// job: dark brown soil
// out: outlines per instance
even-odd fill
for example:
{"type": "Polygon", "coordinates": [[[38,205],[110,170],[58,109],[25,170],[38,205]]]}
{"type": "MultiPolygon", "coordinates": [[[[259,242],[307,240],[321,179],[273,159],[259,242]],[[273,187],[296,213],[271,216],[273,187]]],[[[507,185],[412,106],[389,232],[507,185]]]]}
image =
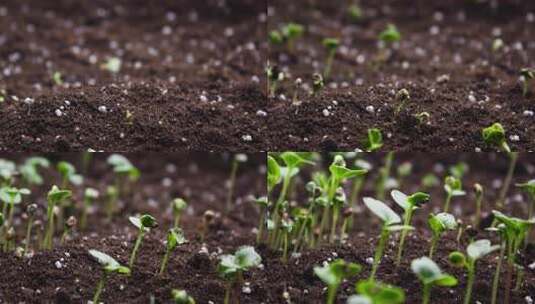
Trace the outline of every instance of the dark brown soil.
{"type": "MultiPolygon", "coordinates": [[[[326,296],[325,285],[313,274],[313,267],[321,265],[325,261],[341,258],[349,262],[355,262],[364,266],[363,271],[355,278],[343,283],[339,290],[337,303],[344,303],[349,295],[355,294],[354,286],[355,282],[368,277],[371,266],[366,263],[366,259],[373,256],[379,232],[378,220],[361,205],[357,218],[356,226],[347,243],[343,245],[326,245],[316,249],[303,251],[301,256],[290,259],[287,265],[281,263],[281,254],[266,248],[261,249],[264,260],[265,270],[256,277],[267,291],[266,303],[325,303],[326,296]],[[289,296],[289,301],[282,297],[286,291],[289,296]]],[[[446,169],[459,161],[466,161],[470,166],[470,170],[463,180],[463,188],[468,192],[468,196],[454,199],[451,212],[465,223],[470,223],[475,207],[472,185],[477,182],[483,185],[485,192],[483,203],[483,216],[487,217],[492,209],[499,190],[492,185],[503,178],[508,167],[505,157],[494,154],[416,154],[400,153],[396,156],[393,168],[404,161],[412,161],[414,175],[404,180],[402,190],[406,193],[418,192],[422,176],[432,172],[440,178],[447,174],[439,168],[446,169]]],[[[416,212],[413,223],[416,228],[406,243],[404,259],[400,266],[396,267],[394,263],[397,247],[397,238],[393,235],[377,274],[379,281],[402,287],[406,293],[406,303],[420,303],[422,286],[410,269],[411,260],[428,254],[429,248],[430,232],[427,226],[427,215],[431,212],[441,212],[445,196],[441,185],[426,191],[431,194],[431,202],[416,212]]],[[[447,255],[454,250],[464,251],[469,242],[468,234],[464,234],[460,244],[456,243],[456,231],[446,234],[439,244],[434,259],[444,271],[454,275],[459,279],[459,285],[453,288],[433,288],[431,303],[462,303],[466,284],[466,272],[448,264],[447,255]]],[[[490,294],[495,265],[494,254],[477,262],[477,277],[474,287],[472,302],[490,303],[490,294]]],[[[520,292],[513,292],[513,303],[526,303],[524,297],[535,294],[535,271],[526,267],[535,261],[535,251],[530,244],[522,260],[526,268],[525,282],[520,292]]],[[[509,193],[504,212],[525,218],[529,200],[518,190],[513,187],[509,193]]],[[[522,182],[533,177],[535,160],[530,154],[523,154],[520,160],[513,182],[522,182]]],[[[377,169],[367,180],[362,195],[373,196],[377,169]]],[[[296,183],[295,199],[302,195],[303,185],[308,180],[303,173],[296,183]]],[[[474,237],[478,239],[488,238],[497,243],[496,237],[479,229],[474,237]]],[[[374,169],[381,165],[379,154],[372,154],[363,158],[373,161],[374,169]]],[[[502,279],[498,303],[501,303],[504,279],[502,279]]],[[[393,205],[388,195],[388,205],[393,205]]],[[[535,235],[531,234],[531,240],[535,240],[535,235]]]]}
{"type": "Polygon", "coordinates": [[[513,148],[523,152],[535,149],[534,106],[535,92],[524,98],[518,81],[520,68],[535,66],[534,22],[535,6],[532,1],[494,1],[499,4],[497,8],[491,8],[490,1],[436,1],[399,1],[387,0],[359,1],[365,17],[357,23],[348,18],[347,8],[350,2],[305,0],[293,1],[269,0],[268,31],[278,29],[288,22],[296,22],[305,26],[305,35],[296,41],[294,53],[290,53],[285,46],[271,46],[269,53],[270,62],[286,73],[287,79],[274,96],[269,98],[267,151],[300,150],[346,151],[361,148],[368,128],[376,127],[382,130],[385,140],[384,150],[457,151],[491,150],[482,142],[481,129],[495,122],[502,123],[513,148]],[[295,78],[301,78],[310,89],[313,72],[322,73],[327,52],[321,43],[326,36],[340,38],[341,44],[334,61],[331,78],[325,84],[325,89],[313,98],[303,89],[299,90],[298,99],[302,105],[292,105],[295,78]],[[402,40],[395,46],[390,58],[378,67],[371,64],[378,52],[377,37],[389,22],[395,24],[402,35],[402,40]],[[395,116],[394,111],[398,104],[394,95],[400,88],[408,88],[411,100],[404,111],[395,116]],[[429,123],[420,124],[412,115],[427,111],[430,115],[429,123]],[[495,38],[502,38],[505,46],[494,54],[490,49],[495,38]],[[449,81],[439,83],[436,79],[443,75],[449,76],[449,81]],[[373,112],[366,109],[373,106],[373,112]]]}
{"type": "Polygon", "coordinates": [[[7,0],[0,3],[0,68],[0,90],[5,100],[0,106],[0,151],[81,151],[89,149],[112,151],[174,151],[179,150],[258,151],[264,148],[262,136],[265,130],[265,117],[256,112],[266,110],[265,81],[263,67],[266,56],[266,2],[253,0],[161,1],[75,1],[71,0],[49,1],[23,1],[7,0]],[[121,71],[115,75],[100,67],[109,57],[119,57],[122,62],[121,71]],[[52,74],[60,72],[64,83],[60,85],[53,83],[52,74]],[[35,101],[31,106],[24,104],[27,97],[35,101]]]}
{"type": "MultiPolygon", "coordinates": [[[[171,288],[184,289],[200,303],[220,303],[223,297],[225,284],[218,276],[216,270],[218,254],[234,252],[240,245],[254,245],[255,237],[253,230],[258,224],[259,212],[249,196],[265,195],[265,179],[260,170],[265,170],[265,154],[249,155],[249,162],[239,168],[236,186],[235,204],[228,216],[221,214],[226,200],[227,191],[225,185],[230,171],[228,154],[195,153],[191,154],[169,154],[127,155],[141,169],[142,175],[131,197],[123,200],[121,210],[113,219],[111,223],[106,221],[101,208],[97,207],[97,213],[89,217],[89,225],[86,231],[76,231],[64,246],[57,245],[53,251],[37,251],[33,258],[19,259],[12,253],[0,253],[2,272],[0,276],[0,298],[2,303],[85,303],[92,298],[96,284],[101,274],[100,266],[87,254],[87,249],[97,249],[109,254],[126,265],[136,236],[136,230],[128,221],[128,216],[148,212],[157,218],[160,226],[145,237],[131,277],[111,277],[101,299],[106,303],[149,303],[151,296],[158,303],[170,303],[171,288]],[[178,248],[171,256],[167,274],[161,278],[157,276],[165,248],[163,242],[166,231],[172,224],[172,217],[168,203],[175,197],[184,197],[191,206],[180,222],[190,243],[178,248]],[[203,245],[199,239],[198,226],[204,210],[213,209],[218,215],[210,229],[205,243],[209,254],[200,252],[203,245]],[[63,266],[59,270],[55,264],[59,260],[63,266]]],[[[105,155],[98,155],[86,177],[86,185],[102,189],[114,181],[110,169],[105,163],[105,155]]],[[[255,303],[265,295],[254,278],[257,272],[245,275],[245,281],[250,282],[251,294],[239,292],[242,303],[255,303]]],[[[47,185],[35,190],[32,199],[41,206],[41,212],[46,212],[44,195],[52,182],[59,183],[57,176],[46,171],[47,185]]],[[[59,160],[67,158],[75,163],[79,162],[79,155],[51,155],[51,159],[59,160]]],[[[17,230],[22,234],[26,226],[26,221],[17,221],[17,230]]],[[[80,203],[82,188],[75,192],[76,202],[80,203]]]]}

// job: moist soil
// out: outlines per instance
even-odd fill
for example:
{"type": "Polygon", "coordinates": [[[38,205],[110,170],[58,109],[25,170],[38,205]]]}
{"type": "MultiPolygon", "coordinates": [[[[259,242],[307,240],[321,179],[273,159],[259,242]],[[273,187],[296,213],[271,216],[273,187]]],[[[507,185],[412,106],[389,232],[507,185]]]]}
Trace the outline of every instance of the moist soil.
{"type": "Polygon", "coordinates": [[[264,117],[266,101],[263,66],[267,55],[266,28],[266,2],[253,0],[161,1],[151,3],[144,1],[75,1],[71,0],[49,1],[24,1],[6,0],[0,6],[0,68],[0,91],[5,100],[0,105],[0,151],[83,151],[88,149],[114,151],[174,151],[179,150],[258,151],[264,148],[262,136],[265,130],[264,117]],[[115,74],[102,68],[102,64],[112,57],[121,58],[121,70],[115,74]],[[60,71],[63,84],[54,83],[52,75],[60,71]],[[28,98],[33,99],[33,104],[28,105],[23,102],[28,98]]]}
{"type": "Polygon", "coordinates": [[[357,22],[348,16],[348,2],[305,0],[291,1],[273,0],[268,2],[268,31],[276,30],[290,22],[302,24],[305,28],[305,34],[296,40],[294,50],[290,52],[285,45],[271,45],[269,51],[269,63],[285,73],[286,79],[274,95],[269,97],[267,151],[302,150],[347,151],[362,147],[368,128],[380,128],[383,133],[386,150],[439,151],[459,151],[490,150],[482,140],[481,129],[499,121],[504,126],[508,140],[513,148],[520,151],[532,151],[535,147],[535,127],[534,120],[535,84],[531,87],[532,92],[523,98],[519,81],[520,68],[535,67],[535,44],[533,40],[535,24],[535,3],[531,1],[428,1],[358,0],[364,16],[357,22]],[[327,55],[321,41],[328,37],[339,38],[341,43],[334,60],[331,77],[325,81],[325,88],[314,96],[310,96],[313,72],[322,73],[327,55]],[[402,35],[401,41],[392,45],[386,60],[378,65],[376,59],[379,52],[378,35],[390,23],[395,24],[402,35]],[[399,104],[394,95],[403,87],[409,91],[411,99],[397,115],[395,110],[399,104]],[[298,91],[297,103],[292,102],[297,77],[304,81],[298,91]],[[503,39],[504,47],[495,52],[491,51],[493,42],[497,38],[503,39]],[[430,116],[428,121],[420,122],[413,116],[426,111],[430,116]],[[490,2],[500,3],[495,8],[490,2]]]}

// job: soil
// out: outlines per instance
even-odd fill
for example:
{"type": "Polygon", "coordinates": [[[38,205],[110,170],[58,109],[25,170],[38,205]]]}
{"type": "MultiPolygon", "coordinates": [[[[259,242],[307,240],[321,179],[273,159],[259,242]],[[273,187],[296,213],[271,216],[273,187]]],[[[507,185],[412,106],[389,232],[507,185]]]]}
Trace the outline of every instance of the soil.
{"type": "Polygon", "coordinates": [[[301,150],[348,151],[362,147],[368,128],[376,127],[382,130],[385,141],[384,151],[396,150],[427,151],[434,152],[488,150],[482,139],[481,129],[497,121],[503,125],[509,142],[515,150],[530,151],[535,148],[535,126],[534,121],[535,83],[529,96],[523,97],[519,77],[520,68],[535,67],[535,44],[533,40],[535,25],[535,3],[531,1],[422,1],[366,0],[358,1],[364,16],[359,22],[352,21],[348,14],[349,1],[298,0],[294,1],[273,0],[268,2],[268,31],[277,30],[291,21],[305,26],[305,34],[296,40],[293,53],[284,45],[270,45],[269,62],[285,73],[286,79],[275,94],[269,98],[268,119],[269,132],[266,141],[268,151],[301,150]],[[309,95],[313,72],[322,73],[327,55],[321,41],[329,36],[339,38],[341,43],[334,60],[330,79],[325,81],[325,88],[315,96],[309,95]],[[390,23],[395,24],[402,35],[401,42],[393,44],[389,58],[381,64],[372,64],[379,51],[377,36],[390,23]],[[398,103],[395,99],[395,93],[403,87],[409,91],[411,99],[399,114],[394,113],[398,103]],[[298,91],[297,105],[292,103],[296,78],[302,78],[303,84],[298,91]],[[503,39],[504,47],[493,53],[491,47],[495,38],[503,39]],[[429,122],[420,123],[413,115],[428,112],[430,116],[429,122]],[[496,8],[490,3],[498,3],[496,8]]]}
{"type": "MultiPolygon", "coordinates": [[[[260,250],[264,259],[265,271],[260,272],[256,278],[266,291],[265,303],[325,303],[326,295],[325,285],[313,274],[313,267],[337,258],[363,265],[363,271],[354,278],[343,283],[339,289],[337,303],[345,303],[348,296],[355,294],[354,285],[356,281],[368,278],[371,266],[366,263],[366,259],[373,256],[380,230],[377,218],[369,213],[362,204],[358,203],[356,222],[354,230],[350,232],[348,241],[341,245],[327,245],[302,251],[300,256],[291,258],[286,265],[281,262],[281,254],[265,247],[260,250]]],[[[463,179],[463,187],[468,193],[467,197],[453,198],[451,212],[465,223],[470,223],[475,211],[474,195],[472,185],[477,181],[484,187],[485,193],[482,205],[483,225],[477,229],[471,230],[471,235],[476,239],[489,238],[494,243],[498,242],[495,236],[483,230],[492,220],[488,215],[493,208],[499,189],[496,187],[506,174],[508,164],[507,159],[502,155],[488,153],[452,154],[422,154],[397,153],[393,168],[406,161],[411,161],[413,165],[413,175],[403,181],[402,192],[412,193],[422,189],[420,185],[421,178],[428,173],[433,173],[441,179],[446,173],[448,167],[462,160],[470,165],[469,171],[463,179]]],[[[394,261],[397,250],[397,237],[391,236],[385,255],[379,267],[376,279],[380,281],[398,286],[404,289],[406,294],[406,303],[421,303],[422,286],[410,268],[410,261],[427,254],[429,250],[430,232],[427,226],[427,215],[431,212],[440,212],[443,204],[445,195],[441,185],[425,191],[431,194],[431,202],[414,213],[413,226],[417,228],[409,237],[404,250],[404,259],[399,267],[396,267],[394,261]]],[[[456,250],[464,251],[470,240],[469,234],[464,233],[459,245],[456,240],[456,232],[446,233],[440,242],[433,258],[440,266],[442,270],[459,278],[459,285],[453,288],[433,288],[431,303],[462,303],[466,284],[466,271],[449,265],[447,258],[449,253],[456,250]]],[[[477,261],[477,277],[474,285],[472,303],[490,303],[490,295],[495,266],[495,254],[477,261]]],[[[525,297],[535,295],[535,271],[527,266],[535,261],[535,246],[528,246],[520,260],[526,269],[524,284],[519,292],[512,292],[512,303],[528,303],[525,297]]],[[[503,212],[512,215],[525,218],[529,200],[514,186],[509,193],[503,212]]],[[[523,182],[531,178],[535,172],[535,160],[530,154],[522,154],[512,183],[523,182]]],[[[373,174],[367,178],[361,196],[374,196],[374,182],[377,177],[377,169],[382,163],[380,154],[367,154],[364,158],[372,163],[375,169],[373,174]]],[[[306,170],[295,182],[293,197],[298,203],[306,199],[303,187],[311,170],[306,170]]],[[[498,303],[503,299],[504,280],[501,279],[498,303]]],[[[401,214],[401,210],[388,198],[386,202],[401,214]]],[[[531,241],[535,240],[535,234],[531,234],[531,241]]]]}
{"type": "Polygon", "coordinates": [[[265,1],[247,0],[207,1],[169,0],[148,3],[142,0],[96,1],[89,0],[27,1],[5,0],[0,6],[0,68],[0,91],[5,100],[0,105],[0,151],[49,151],[54,152],[95,150],[118,151],[175,151],[179,150],[260,151],[265,147],[262,137],[266,128],[263,114],[266,110],[265,79],[263,67],[267,55],[266,28],[266,5],[265,1]],[[120,58],[122,64],[119,73],[114,74],[100,66],[112,57],[120,58]],[[51,76],[60,71],[63,84],[56,84],[51,76]],[[23,102],[28,98],[33,99],[33,104],[29,106],[23,102]]]}
{"type": "MultiPolygon", "coordinates": [[[[142,172],[141,178],[135,186],[131,196],[122,200],[121,206],[111,222],[107,222],[97,200],[95,213],[89,216],[88,229],[83,231],[76,229],[65,245],[56,244],[53,251],[36,251],[32,258],[18,258],[12,253],[0,253],[2,272],[0,276],[0,303],[85,303],[92,299],[96,285],[101,275],[100,265],[87,254],[87,249],[96,249],[110,254],[123,264],[127,264],[137,233],[136,228],[128,222],[128,216],[148,212],[157,218],[160,226],[146,235],[140,249],[131,277],[111,276],[101,298],[105,303],[149,303],[152,296],[156,303],[170,303],[171,288],[184,289],[200,303],[222,303],[226,282],[219,278],[216,269],[219,253],[233,253],[240,245],[255,245],[254,231],[259,219],[259,211],[249,197],[265,195],[265,156],[261,154],[251,154],[247,163],[238,168],[234,199],[235,203],[228,215],[222,214],[227,195],[226,185],[230,170],[229,154],[196,153],[192,154],[170,154],[126,155],[142,172]],[[173,220],[169,204],[173,197],[183,197],[190,204],[180,222],[189,242],[177,248],[170,257],[167,274],[161,277],[157,276],[165,247],[163,243],[167,229],[172,225],[173,220]],[[198,226],[204,212],[209,209],[216,212],[216,218],[210,227],[204,243],[199,240],[198,226]],[[56,261],[61,263],[61,268],[57,268],[56,261]],[[202,253],[203,246],[208,253],[202,253]]],[[[105,162],[106,155],[98,154],[86,175],[85,185],[102,190],[114,180],[110,169],[105,162]]],[[[46,212],[45,195],[53,182],[59,183],[58,175],[47,169],[44,173],[47,184],[34,190],[31,200],[40,205],[40,217],[46,212]]],[[[245,274],[245,281],[250,282],[251,294],[238,293],[242,303],[256,303],[262,295],[254,274],[245,274]]],[[[80,155],[71,154],[63,155],[54,154],[49,156],[51,160],[69,160],[76,164],[80,164],[80,155]]],[[[26,222],[16,215],[16,228],[19,233],[18,242],[24,238],[26,222]]],[[[79,205],[83,187],[75,191],[75,203],[79,205]]],[[[0,155],[4,158],[22,159],[21,155],[0,155]]]]}

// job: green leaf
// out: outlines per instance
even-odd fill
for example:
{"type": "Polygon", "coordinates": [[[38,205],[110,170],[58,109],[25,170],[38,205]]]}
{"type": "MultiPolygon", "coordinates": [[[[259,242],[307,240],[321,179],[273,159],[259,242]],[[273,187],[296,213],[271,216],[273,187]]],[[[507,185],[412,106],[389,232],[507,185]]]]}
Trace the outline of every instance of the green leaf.
{"type": "Polygon", "coordinates": [[[383,221],[385,225],[389,225],[396,224],[401,222],[401,218],[391,209],[387,205],[380,201],[366,196],[363,200],[367,208],[371,211],[383,221]]]}
{"type": "Polygon", "coordinates": [[[15,163],[9,160],[4,159],[0,159],[0,177],[4,180],[8,180],[10,179],[15,175],[16,171],[16,167],[15,163]]]}
{"type": "Polygon", "coordinates": [[[462,267],[466,266],[466,259],[465,255],[461,252],[457,251],[453,251],[455,252],[451,252],[448,256],[448,259],[451,264],[456,267],[462,267]]]}
{"type": "Polygon", "coordinates": [[[446,230],[453,230],[457,228],[457,222],[454,216],[448,213],[443,212],[435,215],[432,214],[429,216],[428,223],[432,231],[436,233],[437,234],[439,234],[446,230]]]}
{"type": "Polygon", "coordinates": [[[319,267],[318,266],[314,267],[314,272],[326,285],[331,286],[337,286],[345,279],[353,277],[359,273],[362,269],[361,265],[354,263],[348,263],[341,259],[337,259],[337,260],[319,267]]]}
{"type": "Polygon", "coordinates": [[[471,259],[476,260],[486,255],[487,255],[500,248],[500,246],[498,245],[491,245],[491,244],[490,240],[484,239],[480,240],[478,240],[470,244],[467,248],[467,253],[468,255],[471,259]]]}
{"type": "Polygon", "coordinates": [[[124,175],[128,175],[130,180],[134,181],[138,179],[140,175],[140,171],[124,156],[119,154],[112,154],[107,158],[107,163],[114,167],[114,172],[120,174],[124,175]]]}
{"type": "Polygon", "coordinates": [[[169,250],[173,250],[179,245],[185,244],[187,241],[185,237],[184,236],[183,230],[177,227],[178,228],[173,228],[169,229],[167,236],[167,247],[169,250]]]}
{"type": "Polygon", "coordinates": [[[371,299],[373,304],[400,304],[405,302],[405,293],[402,288],[378,282],[374,280],[363,280],[356,283],[356,291],[360,294],[365,296],[371,299]]]}
{"type": "Polygon", "coordinates": [[[390,225],[385,228],[386,229],[392,232],[396,231],[407,230],[414,230],[414,227],[409,225],[390,225]]]}
{"type": "Polygon", "coordinates": [[[280,156],[284,163],[285,163],[286,167],[293,168],[297,168],[305,164],[314,165],[314,162],[308,160],[301,157],[298,153],[294,152],[283,152],[280,156]]]}
{"type": "Polygon", "coordinates": [[[490,146],[495,146],[509,153],[511,151],[509,147],[506,142],[505,131],[503,127],[500,123],[495,123],[490,126],[482,130],[482,136],[485,143],[490,146]]]}
{"type": "Polygon", "coordinates": [[[172,203],[173,214],[174,213],[176,215],[180,213],[187,208],[188,204],[187,203],[184,199],[180,198],[175,198],[172,203]]]}
{"type": "Polygon", "coordinates": [[[422,192],[417,192],[409,196],[405,194],[398,190],[391,190],[391,196],[398,205],[405,210],[411,209],[415,209],[423,204],[429,200],[430,195],[422,192]]]}
{"type": "Polygon", "coordinates": [[[364,144],[365,150],[368,152],[373,152],[379,149],[383,146],[383,138],[380,129],[376,128],[372,128],[367,130],[367,138],[364,144]]]}
{"type": "Polygon", "coordinates": [[[130,274],[130,269],[124,266],[121,266],[115,259],[108,255],[100,251],[92,249],[88,251],[91,256],[98,262],[102,265],[105,271],[110,272],[116,272],[122,274],[126,274],[126,275],[130,274]]]}
{"type": "Polygon", "coordinates": [[[59,203],[70,197],[71,197],[72,193],[70,190],[63,190],[59,189],[56,185],[53,185],[51,189],[48,193],[47,198],[48,202],[54,205],[59,203]]]}
{"type": "Polygon", "coordinates": [[[189,296],[185,290],[181,290],[173,289],[171,293],[172,293],[172,297],[175,304],[195,304],[195,300],[190,296],[189,296]]]}
{"type": "Polygon", "coordinates": [[[84,194],[84,196],[91,199],[95,199],[99,197],[100,194],[98,190],[93,188],[86,188],[84,194]]]}
{"type": "Polygon", "coordinates": [[[336,50],[339,46],[340,45],[340,41],[338,39],[334,38],[325,38],[322,43],[326,49],[330,52],[332,52],[336,50]]]}
{"type": "Polygon", "coordinates": [[[427,257],[422,257],[417,259],[416,259],[411,262],[411,269],[422,282],[425,285],[430,284],[442,286],[454,286],[457,282],[454,278],[447,274],[442,273],[441,269],[439,267],[434,261],[427,257]],[[443,284],[447,284],[449,283],[454,285],[440,285],[443,284]],[[450,278],[453,278],[455,281],[454,281],[450,278]]]}
{"type": "Polygon", "coordinates": [[[150,228],[155,228],[159,225],[158,224],[156,220],[154,217],[148,214],[145,214],[140,217],[140,222],[143,227],[150,228]]]}
{"type": "Polygon", "coordinates": [[[250,246],[241,246],[235,253],[235,259],[238,266],[243,270],[249,269],[249,268],[258,266],[261,262],[262,260],[260,255],[255,251],[254,247],[250,246]]]}
{"type": "Polygon", "coordinates": [[[391,43],[399,41],[401,39],[401,35],[398,30],[396,26],[392,24],[388,24],[386,29],[382,32],[380,33],[379,38],[380,40],[385,42],[386,43],[391,43]]]}
{"type": "Polygon", "coordinates": [[[267,158],[268,175],[267,177],[268,185],[268,189],[271,189],[270,190],[281,181],[281,172],[280,167],[278,163],[272,156],[268,155],[267,158]]]}

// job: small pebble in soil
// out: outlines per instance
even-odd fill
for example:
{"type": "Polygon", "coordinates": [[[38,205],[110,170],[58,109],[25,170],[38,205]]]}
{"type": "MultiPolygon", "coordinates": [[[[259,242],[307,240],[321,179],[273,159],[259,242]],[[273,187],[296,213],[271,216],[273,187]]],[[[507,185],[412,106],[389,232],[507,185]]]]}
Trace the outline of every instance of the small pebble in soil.
{"type": "Polygon", "coordinates": [[[534,112],[530,110],[525,110],[523,113],[524,116],[534,116],[534,112]]]}
{"type": "Polygon", "coordinates": [[[32,98],[26,97],[28,98],[25,98],[23,102],[28,105],[32,105],[34,103],[34,99],[32,98]]]}
{"type": "Polygon", "coordinates": [[[366,107],[366,111],[370,113],[374,113],[375,111],[374,107],[370,105],[366,107]]]}
{"type": "Polygon", "coordinates": [[[322,112],[323,116],[327,117],[331,114],[330,113],[328,109],[324,109],[322,112]]]}
{"type": "Polygon", "coordinates": [[[58,117],[60,117],[64,114],[63,113],[60,109],[56,109],[55,111],[55,115],[58,117]]]}
{"type": "Polygon", "coordinates": [[[527,304],[533,304],[533,302],[534,302],[532,297],[531,296],[527,296],[524,298],[527,304]]]}
{"type": "Polygon", "coordinates": [[[249,282],[245,282],[243,287],[242,289],[242,293],[247,294],[251,294],[252,291],[250,287],[250,283],[249,282]]]}
{"type": "Polygon", "coordinates": [[[369,258],[365,258],[367,259],[365,260],[367,264],[372,265],[374,261],[375,260],[371,257],[367,257],[369,258]]]}
{"type": "Polygon", "coordinates": [[[58,269],[61,269],[63,266],[61,262],[60,261],[56,261],[55,263],[55,267],[58,269]]]}
{"type": "Polygon", "coordinates": [[[263,111],[264,110],[259,110],[256,112],[256,116],[262,117],[266,117],[267,116],[267,112],[263,111]]]}
{"type": "Polygon", "coordinates": [[[106,106],[99,106],[98,109],[98,111],[102,113],[106,113],[107,111],[107,110],[106,106]]]}
{"type": "Polygon", "coordinates": [[[242,140],[246,142],[251,142],[252,140],[252,136],[247,134],[242,136],[242,140]]]}
{"type": "Polygon", "coordinates": [[[528,265],[528,267],[529,269],[534,270],[535,270],[535,262],[534,262],[528,265]]]}
{"type": "Polygon", "coordinates": [[[511,141],[516,142],[518,142],[520,139],[518,135],[510,135],[510,137],[509,137],[511,141]]]}

